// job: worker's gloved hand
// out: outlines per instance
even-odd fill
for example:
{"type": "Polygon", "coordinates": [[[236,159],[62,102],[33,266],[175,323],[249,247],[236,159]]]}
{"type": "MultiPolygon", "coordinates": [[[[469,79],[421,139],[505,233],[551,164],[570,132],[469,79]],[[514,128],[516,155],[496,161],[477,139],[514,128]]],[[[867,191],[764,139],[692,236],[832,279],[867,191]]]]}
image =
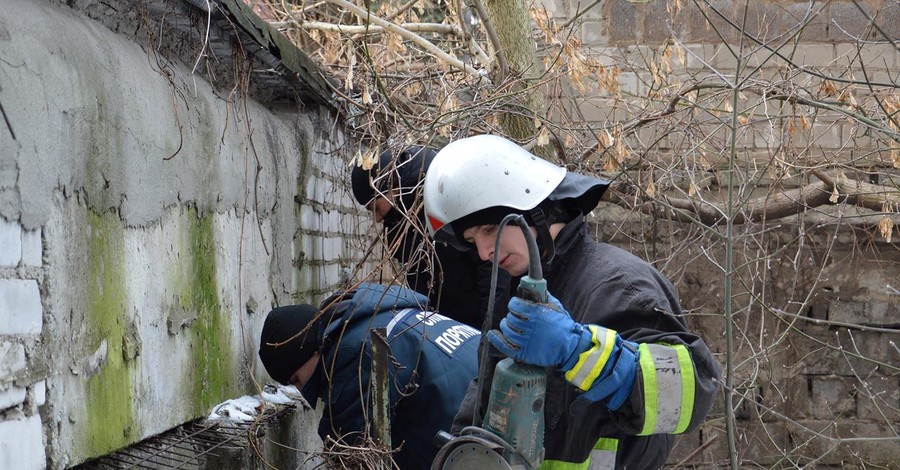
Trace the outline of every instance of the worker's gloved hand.
{"type": "Polygon", "coordinates": [[[591,346],[591,335],[589,331],[571,318],[557,299],[550,295],[547,304],[536,303],[517,297],[512,297],[508,304],[509,313],[500,323],[500,333],[495,330],[489,331],[487,337],[490,343],[505,355],[521,362],[538,366],[559,368],[564,371],[569,369],[577,362],[579,354],[591,346]]]}

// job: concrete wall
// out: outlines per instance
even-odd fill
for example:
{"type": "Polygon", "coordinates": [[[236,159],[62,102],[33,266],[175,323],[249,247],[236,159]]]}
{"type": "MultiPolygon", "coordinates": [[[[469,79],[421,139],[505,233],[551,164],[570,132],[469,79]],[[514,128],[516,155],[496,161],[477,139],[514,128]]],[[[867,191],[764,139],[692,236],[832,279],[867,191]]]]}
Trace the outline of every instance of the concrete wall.
{"type": "MultiPolygon", "coordinates": [[[[359,259],[360,227],[353,198],[336,183],[346,170],[342,137],[329,112],[313,104],[270,108],[232,90],[213,87],[200,72],[191,74],[193,63],[164,55],[165,33],[152,43],[118,33],[57,2],[6,0],[0,11],[0,100],[5,120],[0,121],[0,469],[65,468],[207,414],[212,406],[228,398],[257,392],[255,383],[266,379],[254,349],[264,316],[274,305],[319,300],[337,286],[359,259]]],[[[137,31],[148,27],[138,22],[116,30],[137,31]]]]}

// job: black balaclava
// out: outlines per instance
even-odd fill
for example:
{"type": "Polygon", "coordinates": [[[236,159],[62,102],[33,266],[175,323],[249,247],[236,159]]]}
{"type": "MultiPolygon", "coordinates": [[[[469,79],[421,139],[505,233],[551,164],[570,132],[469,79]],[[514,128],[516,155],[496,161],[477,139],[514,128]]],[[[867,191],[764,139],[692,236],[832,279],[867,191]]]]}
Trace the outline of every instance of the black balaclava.
{"type": "Polygon", "coordinates": [[[315,306],[305,304],[275,308],[269,313],[264,323],[260,338],[259,357],[270,376],[281,384],[289,385],[291,376],[319,350],[321,324],[321,320],[316,318],[318,310],[315,306]]]}

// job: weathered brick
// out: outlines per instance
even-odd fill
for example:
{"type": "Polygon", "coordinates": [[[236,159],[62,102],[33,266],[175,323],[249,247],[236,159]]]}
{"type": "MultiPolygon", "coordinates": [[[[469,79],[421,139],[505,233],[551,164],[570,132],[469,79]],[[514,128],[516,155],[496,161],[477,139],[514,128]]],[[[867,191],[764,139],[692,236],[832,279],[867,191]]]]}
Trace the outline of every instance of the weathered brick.
{"type": "Polygon", "coordinates": [[[40,334],[42,327],[42,321],[43,313],[38,285],[35,280],[0,279],[0,335],[27,334],[40,334]]]}
{"type": "Polygon", "coordinates": [[[826,67],[833,64],[835,59],[835,49],[833,45],[829,44],[802,44],[797,47],[793,57],[795,64],[811,67],[826,67]]]}
{"type": "Polygon", "coordinates": [[[867,301],[852,301],[837,300],[833,301],[829,309],[830,318],[833,320],[847,323],[875,325],[894,325],[898,322],[897,313],[900,309],[899,303],[888,300],[871,299],[867,301]]]}
{"type": "Polygon", "coordinates": [[[0,342],[0,381],[5,381],[10,378],[14,378],[25,369],[26,365],[25,360],[25,352],[23,344],[8,342],[0,342]]]}
{"type": "MultiPolygon", "coordinates": [[[[573,12],[570,11],[570,5],[572,9],[576,6],[565,0],[539,0],[535,2],[536,6],[545,8],[548,14],[551,18],[564,19],[570,16],[573,12]]],[[[583,17],[590,15],[595,16],[593,17],[599,16],[600,9],[596,6],[586,13],[583,17]]]]}
{"type": "Polygon", "coordinates": [[[896,336],[887,333],[863,331],[856,331],[842,328],[833,332],[827,340],[836,350],[837,355],[832,367],[832,373],[844,376],[865,375],[873,366],[870,358],[888,358],[896,354],[896,336]]]}
{"type": "Polygon", "coordinates": [[[634,4],[625,0],[612,0],[605,5],[606,17],[610,40],[614,44],[627,44],[634,43],[637,38],[637,13],[634,4]]]}
{"type": "Polygon", "coordinates": [[[783,28],[788,34],[799,35],[800,42],[823,42],[827,40],[829,25],[829,19],[827,15],[827,1],[816,1],[814,2],[799,2],[786,6],[783,18],[783,28]]]}
{"type": "Polygon", "coordinates": [[[697,70],[715,68],[713,61],[717,51],[716,46],[708,44],[702,45],[691,44],[686,47],[686,60],[688,70],[697,70]]]}
{"type": "Polygon", "coordinates": [[[857,408],[854,388],[856,377],[826,376],[808,376],[807,379],[810,383],[811,392],[809,397],[810,403],[810,416],[814,419],[830,419],[838,417],[850,418],[856,416],[857,408]]]}
{"type": "Polygon", "coordinates": [[[22,255],[22,230],[19,222],[12,222],[8,221],[4,218],[0,217],[0,267],[13,267],[18,265],[22,255]]]}
{"type": "Polygon", "coordinates": [[[4,421],[0,421],[0,468],[22,470],[41,469],[45,468],[46,460],[43,438],[42,424],[39,416],[35,415],[23,419],[4,421]]]}
{"type": "Polygon", "coordinates": [[[303,229],[312,230],[320,225],[321,212],[311,204],[301,204],[300,209],[300,225],[303,229]]]}
{"type": "Polygon", "coordinates": [[[5,409],[23,404],[25,400],[27,390],[20,387],[12,386],[4,390],[0,390],[0,411],[5,409]]]}
{"type": "Polygon", "coordinates": [[[35,406],[43,406],[46,402],[46,381],[42,380],[32,385],[31,390],[32,397],[32,401],[35,406]]]}
{"type": "MultiPolygon", "coordinates": [[[[877,37],[877,41],[884,41],[886,36],[893,39],[894,43],[900,36],[900,3],[896,2],[887,2],[881,4],[877,16],[877,23],[880,27],[881,31],[877,37]]],[[[900,58],[898,54],[894,54],[894,66],[900,65],[900,58]]]]}
{"type": "Polygon", "coordinates": [[[608,30],[604,23],[600,21],[585,21],[581,27],[581,35],[582,41],[585,46],[589,46],[602,45],[607,43],[609,38],[608,35],[608,30]]]}
{"type": "Polygon", "coordinates": [[[603,123],[614,119],[615,114],[614,101],[607,99],[586,99],[578,102],[578,111],[586,122],[595,123],[603,123]]]}
{"type": "Polygon", "coordinates": [[[900,422],[900,379],[894,377],[876,376],[866,377],[865,384],[859,384],[858,405],[858,418],[879,421],[900,422]]]}
{"type": "MultiPolygon", "coordinates": [[[[649,2],[640,6],[640,12],[642,16],[643,32],[640,44],[654,46],[664,44],[670,37],[682,37],[686,27],[683,21],[679,21],[671,16],[667,9],[667,2],[649,2]]],[[[679,15],[680,18],[687,15],[679,15]]]]}
{"type": "MultiPolygon", "coordinates": [[[[746,34],[764,43],[775,43],[777,38],[780,38],[784,31],[782,10],[780,6],[774,5],[768,2],[751,2],[747,4],[746,15],[746,20],[741,20],[745,25],[746,34]]],[[[741,18],[743,6],[738,8],[737,18],[741,18]]]]}
{"type": "Polygon", "coordinates": [[[872,25],[873,11],[863,2],[851,2],[844,1],[831,3],[830,8],[831,26],[829,30],[828,39],[837,42],[857,42],[857,40],[877,40],[880,36],[872,25]]]}
{"type": "Polygon", "coordinates": [[[836,424],[834,419],[801,421],[792,430],[796,442],[806,441],[806,445],[801,450],[805,455],[818,457],[817,466],[832,465],[838,468],[849,468],[853,465],[859,465],[858,469],[866,467],[861,465],[871,461],[883,463],[885,468],[895,468],[900,462],[900,455],[897,451],[896,434],[892,427],[893,423],[869,423],[853,422],[836,424]],[[839,443],[834,440],[817,437],[808,432],[804,432],[804,428],[814,430],[828,436],[846,439],[852,439],[855,441],[839,443]]]}
{"type": "Polygon", "coordinates": [[[693,5],[687,6],[688,24],[688,30],[685,41],[690,42],[711,43],[716,44],[724,42],[733,42],[738,36],[736,28],[728,22],[735,22],[736,14],[735,2],[728,0],[713,0],[700,3],[700,7],[693,5]]]}
{"type": "Polygon", "coordinates": [[[22,232],[22,263],[26,266],[31,266],[38,267],[42,266],[42,246],[41,229],[35,230],[27,230],[22,232]]]}
{"type": "MultiPolygon", "coordinates": [[[[741,423],[741,430],[736,443],[741,455],[759,465],[769,465],[783,458],[784,449],[788,449],[790,444],[789,433],[783,422],[769,422],[752,421],[745,423],[741,423]]],[[[728,460],[728,445],[712,446],[718,448],[717,456],[720,462],[728,460]]]]}

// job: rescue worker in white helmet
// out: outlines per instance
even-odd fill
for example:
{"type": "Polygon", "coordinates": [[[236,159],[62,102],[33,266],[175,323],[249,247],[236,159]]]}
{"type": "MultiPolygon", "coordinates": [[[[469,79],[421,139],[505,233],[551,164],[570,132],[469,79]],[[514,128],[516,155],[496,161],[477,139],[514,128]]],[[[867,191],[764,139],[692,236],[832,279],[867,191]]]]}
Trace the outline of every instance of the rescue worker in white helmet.
{"type": "MultiPolygon", "coordinates": [[[[514,297],[508,303],[509,313],[488,334],[489,343],[503,354],[521,362],[549,368],[545,412],[545,460],[541,468],[608,468],[655,469],[665,464],[675,435],[693,430],[705,419],[717,395],[720,369],[703,339],[688,330],[673,285],[651,265],[626,251],[591,239],[584,218],[595,207],[610,183],[606,180],[572,173],[539,158],[505,138],[488,134],[456,140],[438,152],[426,176],[424,187],[425,210],[431,236],[463,249],[475,248],[482,259],[493,260],[499,222],[509,213],[523,214],[539,245],[550,301],[546,305],[514,297]]],[[[498,265],[514,276],[513,285],[528,271],[529,257],[524,233],[513,223],[500,234],[498,265]]],[[[454,423],[454,432],[479,420],[485,403],[471,386],[454,423]]]]}

